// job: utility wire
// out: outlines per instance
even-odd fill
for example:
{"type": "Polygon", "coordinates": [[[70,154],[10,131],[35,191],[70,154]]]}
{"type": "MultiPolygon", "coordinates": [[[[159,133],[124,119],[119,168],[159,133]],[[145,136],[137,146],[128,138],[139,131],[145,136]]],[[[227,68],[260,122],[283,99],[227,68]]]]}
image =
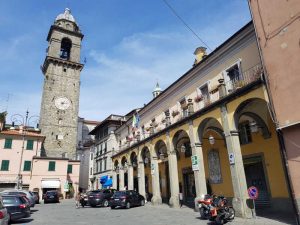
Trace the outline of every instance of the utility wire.
{"type": "Polygon", "coordinates": [[[194,34],[197,38],[198,39],[211,51],[213,50],[203,41],[191,27],[184,21],[182,17],[180,17],[178,13],[175,10],[167,1],[168,0],[162,0],[167,6],[174,14],[187,28],[188,29],[194,34]]]}

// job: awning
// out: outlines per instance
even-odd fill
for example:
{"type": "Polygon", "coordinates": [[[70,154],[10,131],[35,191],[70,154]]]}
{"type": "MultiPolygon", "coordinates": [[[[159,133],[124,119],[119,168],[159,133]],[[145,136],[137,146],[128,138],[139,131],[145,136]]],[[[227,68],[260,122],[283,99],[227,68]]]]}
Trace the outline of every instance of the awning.
{"type": "Polygon", "coordinates": [[[102,176],[100,179],[100,183],[103,184],[108,180],[108,176],[106,175],[107,176],[102,176]]]}
{"type": "Polygon", "coordinates": [[[111,179],[107,179],[107,181],[101,186],[105,188],[107,187],[111,187],[112,185],[112,179],[110,178],[111,179]]]}
{"type": "Polygon", "coordinates": [[[60,181],[58,180],[42,180],[42,183],[41,188],[59,188],[60,186],[60,181]]]}

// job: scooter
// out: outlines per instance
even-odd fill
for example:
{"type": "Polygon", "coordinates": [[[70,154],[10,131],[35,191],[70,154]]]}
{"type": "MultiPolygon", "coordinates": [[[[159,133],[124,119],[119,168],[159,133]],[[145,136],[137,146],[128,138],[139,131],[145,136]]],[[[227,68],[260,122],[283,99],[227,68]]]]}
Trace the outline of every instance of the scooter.
{"type": "Polygon", "coordinates": [[[213,201],[212,206],[210,212],[210,218],[208,218],[212,221],[214,221],[219,225],[223,225],[224,223],[232,221],[235,217],[235,212],[232,206],[228,206],[228,201],[224,196],[220,196],[213,199],[213,201]]]}
{"type": "Polygon", "coordinates": [[[205,195],[204,195],[202,199],[198,200],[198,205],[200,214],[200,218],[203,219],[209,219],[210,217],[210,209],[211,211],[214,196],[208,195],[209,194],[205,195]]]}

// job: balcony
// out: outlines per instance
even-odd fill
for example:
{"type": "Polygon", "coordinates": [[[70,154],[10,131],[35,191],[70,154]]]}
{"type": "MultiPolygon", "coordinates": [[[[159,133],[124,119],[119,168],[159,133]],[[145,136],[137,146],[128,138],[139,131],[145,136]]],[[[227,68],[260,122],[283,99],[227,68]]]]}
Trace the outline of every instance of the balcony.
{"type": "Polygon", "coordinates": [[[187,109],[185,113],[181,112],[176,109],[171,112],[172,119],[172,123],[169,116],[168,118],[168,124],[165,118],[158,122],[159,123],[155,122],[155,126],[152,124],[145,128],[145,133],[139,133],[139,137],[136,135],[130,138],[127,138],[125,143],[119,146],[119,152],[125,150],[138,143],[158,133],[162,130],[167,129],[173,124],[179,123],[199,111],[204,109],[208,107],[215,102],[216,102],[227,96],[232,95],[239,90],[247,86],[256,81],[260,80],[263,73],[263,69],[260,63],[241,73],[237,73],[239,75],[232,79],[230,79],[224,82],[224,79],[218,79],[218,85],[215,86],[215,88],[210,90],[208,96],[198,96],[193,99],[188,99],[189,104],[187,109]]]}

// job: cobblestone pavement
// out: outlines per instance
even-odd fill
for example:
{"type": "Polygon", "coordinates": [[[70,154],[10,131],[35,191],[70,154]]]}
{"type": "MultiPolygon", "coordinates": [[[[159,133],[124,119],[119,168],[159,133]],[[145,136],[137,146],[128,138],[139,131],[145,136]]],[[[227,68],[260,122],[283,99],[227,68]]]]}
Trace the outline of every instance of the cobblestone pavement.
{"type": "MultiPolygon", "coordinates": [[[[75,206],[74,200],[65,200],[58,204],[40,204],[35,207],[31,216],[31,218],[22,220],[14,224],[31,225],[95,225],[99,224],[110,225],[183,225],[205,225],[209,224],[213,225],[213,223],[205,220],[200,220],[199,214],[188,208],[172,209],[165,205],[159,206],[154,206],[147,204],[143,207],[136,207],[128,210],[124,209],[118,209],[112,210],[109,208],[92,208],[88,207],[76,209],[75,206]]],[[[237,218],[232,222],[228,223],[228,225],[269,224],[267,225],[288,224],[294,224],[292,219],[282,222],[261,217],[256,218],[258,219],[245,219],[237,218]]]]}

